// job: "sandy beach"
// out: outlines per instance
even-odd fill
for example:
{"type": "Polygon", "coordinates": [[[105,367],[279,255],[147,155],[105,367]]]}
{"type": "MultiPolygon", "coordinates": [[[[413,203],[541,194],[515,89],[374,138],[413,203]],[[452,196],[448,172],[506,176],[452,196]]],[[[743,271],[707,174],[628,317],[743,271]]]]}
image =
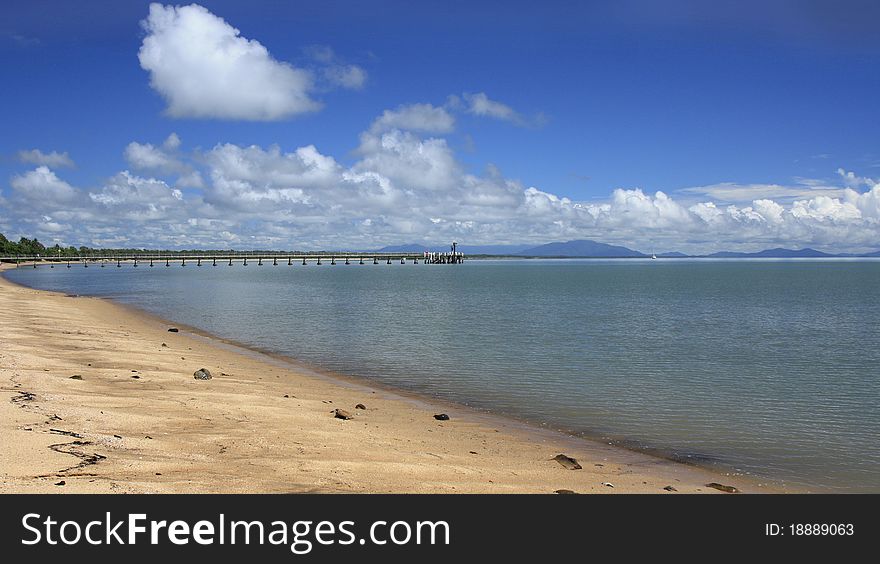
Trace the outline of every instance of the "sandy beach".
{"type": "Polygon", "coordinates": [[[770,490],[751,481],[596,442],[527,427],[517,422],[344,379],[335,379],[259,353],[243,351],[180,326],[176,334],[165,321],[97,298],[73,297],[21,287],[0,278],[0,492],[167,493],[351,492],[376,493],[551,493],[562,489],[580,493],[722,493],[705,484],[722,483],[750,493],[770,490]],[[572,471],[553,459],[561,453],[576,459],[582,468],[572,471]],[[214,379],[195,380],[194,371],[207,368],[214,379]],[[336,408],[350,413],[348,421],[335,417],[336,408]],[[437,413],[448,413],[449,421],[435,420],[437,413]]]}

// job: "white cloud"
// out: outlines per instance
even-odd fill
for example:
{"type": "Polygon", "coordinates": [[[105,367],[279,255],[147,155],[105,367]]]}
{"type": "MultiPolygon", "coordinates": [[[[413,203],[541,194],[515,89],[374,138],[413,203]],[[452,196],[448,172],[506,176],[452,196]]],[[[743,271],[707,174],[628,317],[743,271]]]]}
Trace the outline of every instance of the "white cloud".
{"type": "Polygon", "coordinates": [[[173,132],[159,148],[149,143],[132,142],[125,148],[124,155],[128,163],[134,168],[140,170],[147,170],[166,173],[184,171],[187,167],[173,154],[180,145],[180,138],[173,132]]]}
{"type": "Polygon", "coordinates": [[[472,114],[480,116],[486,116],[502,120],[511,121],[517,121],[520,119],[517,113],[510,107],[502,103],[489,99],[485,93],[480,92],[473,94],[467,93],[463,94],[463,99],[468,103],[467,111],[472,114]]]}
{"type": "Polygon", "coordinates": [[[397,129],[427,133],[449,133],[454,129],[455,121],[453,116],[442,107],[436,107],[430,104],[425,103],[421,104],[400,105],[396,110],[386,110],[372,123],[371,132],[376,133],[393,129],[397,129]]]}
{"type": "MultiPolygon", "coordinates": [[[[698,253],[722,249],[749,250],[779,246],[798,247],[811,246],[830,251],[875,250],[880,240],[880,183],[843,173],[837,182],[799,179],[790,186],[770,184],[739,185],[730,183],[690,189],[682,194],[619,187],[602,201],[580,202],[538,187],[520,184],[489,164],[481,174],[470,173],[443,137],[420,136],[415,129],[451,129],[451,121],[429,124],[436,108],[428,104],[385,112],[369,130],[361,134],[356,160],[348,166],[310,144],[287,151],[276,145],[266,147],[225,143],[194,155],[181,152],[181,142],[175,135],[151,149],[192,168],[173,182],[121,172],[92,189],[75,188],[44,166],[12,178],[8,205],[0,201],[0,218],[18,232],[65,240],[71,243],[195,247],[368,249],[394,242],[421,241],[433,244],[454,239],[471,244],[504,243],[541,243],[553,240],[590,238],[643,250],[672,249],[698,253]]],[[[162,169],[164,160],[151,161],[154,169],[162,169]]]]}
{"type": "Polygon", "coordinates": [[[812,198],[820,195],[832,197],[839,197],[843,195],[843,187],[829,185],[825,182],[820,182],[809,179],[800,179],[795,185],[764,184],[742,184],[730,182],[719,183],[705,186],[685,188],[677,191],[678,193],[705,196],[724,202],[736,203],[747,202],[757,199],[772,198],[790,201],[800,198],[812,198]]]}
{"type": "Polygon", "coordinates": [[[304,49],[307,56],[319,64],[318,74],[328,85],[354,90],[359,90],[363,88],[367,80],[368,75],[365,69],[357,65],[347,63],[335,53],[331,47],[324,45],[311,45],[304,49]]]}
{"type": "Polygon", "coordinates": [[[78,191],[69,184],[61,179],[46,166],[40,166],[33,170],[13,177],[10,183],[15,193],[15,197],[30,203],[38,210],[42,206],[57,204],[61,205],[74,203],[79,197],[78,191]]]}
{"type": "Polygon", "coordinates": [[[211,118],[249,120],[277,120],[320,109],[320,104],[310,97],[313,80],[310,73],[274,59],[263,45],[240,35],[239,31],[201,6],[194,4],[187,6],[165,6],[155,3],[150,5],[148,18],[142,22],[147,33],[138,55],[142,67],[150,73],[150,84],[168,102],[167,113],[174,117],[211,118]]]}
{"type": "Polygon", "coordinates": [[[508,122],[521,127],[542,126],[546,120],[544,115],[540,113],[532,118],[528,118],[508,105],[489,98],[487,94],[483,92],[476,93],[465,93],[460,96],[450,95],[447,100],[447,108],[481,117],[487,117],[508,122]]]}
{"type": "Polygon", "coordinates": [[[363,88],[367,79],[367,74],[364,69],[356,65],[333,65],[323,70],[323,77],[331,84],[344,88],[352,90],[358,90],[363,88]]]}
{"type": "Polygon", "coordinates": [[[53,168],[67,167],[71,168],[76,165],[67,152],[59,153],[55,151],[48,153],[44,153],[38,149],[24,150],[18,152],[18,159],[22,162],[39,165],[43,165],[53,168]]]}

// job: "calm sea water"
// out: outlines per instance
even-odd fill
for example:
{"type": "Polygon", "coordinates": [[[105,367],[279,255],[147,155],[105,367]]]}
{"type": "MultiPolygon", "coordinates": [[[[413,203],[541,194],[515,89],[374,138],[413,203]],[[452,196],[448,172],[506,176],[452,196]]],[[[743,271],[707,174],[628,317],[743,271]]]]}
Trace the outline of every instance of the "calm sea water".
{"type": "Polygon", "coordinates": [[[585,436],[600,437],[799,487],[880,492],[880,261],[521,260],[517,261],[470,261],[460,266],[395,265],[221,266],[90,268],[23,268],[7,273],[9,279],[37,288],[108,297],[245,344],[267,349],[337,372],[359,376],[585,436]]]}

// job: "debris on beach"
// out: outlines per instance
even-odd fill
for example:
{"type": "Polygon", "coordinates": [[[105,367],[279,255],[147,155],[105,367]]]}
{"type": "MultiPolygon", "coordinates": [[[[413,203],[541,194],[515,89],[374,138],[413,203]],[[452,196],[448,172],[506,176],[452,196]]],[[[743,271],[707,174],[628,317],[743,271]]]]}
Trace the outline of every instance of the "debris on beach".
{"type": "Polygon", "coordinates": [[[601,485],[612,488],[616,487],[612,484],[613,483],[608,482],[602,482],[601,485]]]}
{"type": "Polygon", "coordinates": [[[165,347],[169,346],[167,344],[163,342],[161,345],[161,347],[165,347]]]}
{"type": "Polygon", "coordinates": [[[367,409],[365,405],[361,403],[358,403],[355,407],[355,409],[365,410],[367,409]]]}
{"type": "Polygon", "coordinates": [[[432,417],[437,420],[442,421],[446,421],[450,420],[450,418],[447,414],[443,413],[439,413],[441,414],[436,414],[432,417]]]}
{"type": "Polygon", "coordinates": [[[671,492],[677,492],[678,490],[674,487],[670,485],[668,485],[664,487],[663,490],[671,492]]]}
{"type": "Polygon", "coordinates": [[[69,379],[76,380],[81,380],[83,379],[81,375],[73,375],[69,377],[69,379]]]}
{"type": "Polygon", "coordinates": [[[60,486],[65,486],[66,484],[67,483],[63,480],[62,480],[58,482],[53,485],[60,486]]]}
{"type": "Polygon", "coordinates": [[[199,380],[209,380],[213,377],[210,371],[205,368],[201,368],[194,373],[194,379],[199,380]]]}
{"type": "Polygon", "coordinates": [[[69,436],[76,438],[83,438],[82,435],[74,432],[63,430],[51,428],[50,427],[49,432],[51,433],[69,436]]]}
{"type": "Polygon", "coordinates": [[[579,470],[583,468],[577,461],[577,460],[564,454],[559,454],[552,459],[554,460],[567,469],[572,470],[579,470]]]}
{"type": "Polygon", "coordinates": [[[140,376],[138,375],[132,375],[131,378],[134,379],[140,379],[140,376]]]}
{"type": "Polygon", "coordinates": [[[555,492],[553,493],[567,495],[576,494],[578,493],[574,491],[569,489],[559,489],[554,491],[555,492]]]}
{"type": "Polygon", "coordinates": [[[167,330],[168,332],[177,333],[179,332],[179,329],[175,327],[172,327],[167,330]]]}
{"type": "Polygon", "coordinates": [[[718,483],[713,482],[711,483],[705,484],[705,486],[711,488],[727,493],[739,493],[739,491],[736,487],[725,485],[718,483]]]}
{"type": "Polygon", "coordinates": [[[354,418],[350,413],[344,410],[340,409],[337,408],[334,413],[335,413],[334,417],[340,419],[345,420],[350,420],[354,418]]]}

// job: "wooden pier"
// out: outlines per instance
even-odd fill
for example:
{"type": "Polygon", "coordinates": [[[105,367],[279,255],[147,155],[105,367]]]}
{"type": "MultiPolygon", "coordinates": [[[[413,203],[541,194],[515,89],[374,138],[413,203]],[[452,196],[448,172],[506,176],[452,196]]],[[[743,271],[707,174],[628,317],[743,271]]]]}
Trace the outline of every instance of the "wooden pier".
{"type": "Polygon", "coordinates": [[[462,264],[465,256],[459,252],[385,253],[337,253],[315,252],[291,253],[264,253],[248,252],[188,254],[178,253],[174,254],[152,253],[146,252],[141,254],[119,255],[96,255],[67,257],[53,256],[12,256],[0,257],[0,262],[15,263],[18,267],[27,266],[31,267],[46,266],[53,268],[57,265],[71,268],[75,266],[87,268],[91,266],[103,267],[112,266],[150,267],[178,265],[209,266],[287,265],[358,264],[462,264]]]}

